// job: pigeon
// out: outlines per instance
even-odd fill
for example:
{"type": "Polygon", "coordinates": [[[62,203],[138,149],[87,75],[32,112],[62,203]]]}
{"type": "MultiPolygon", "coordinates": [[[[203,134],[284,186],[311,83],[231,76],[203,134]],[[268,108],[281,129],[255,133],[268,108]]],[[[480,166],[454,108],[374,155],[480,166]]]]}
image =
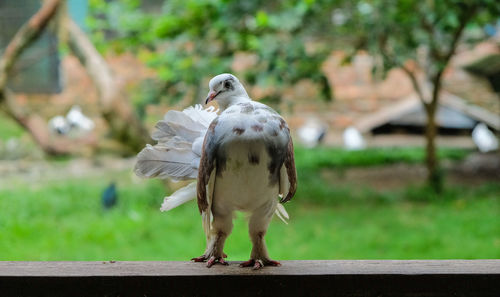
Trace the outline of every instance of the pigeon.
{"type": "Polygon", "coordinates": [[[93,121],[82,113],[81,107],[77,105],[74,105],[70,110],[66,116],[67,122],[69,123],[70,127],[75,129],[80,130],[83,132],[88,132],[94,129],[95,125],[93,121]]]}
{"type": "Polygon", "coordinates": [[[169,111],[157,125],[152,137],[159,143],[153,146],[147,145],[139,154],[134,170],[139,177],[166,177],[176,180],[189,180],[196,176],[196,180],[165,199],[161,210],[169,210],[196,197],[207,241],[205,252],[201,256],[191,259],[196,262],[206,262],[206,266],[210,267],[217,263],[227,265],[226,255],[223,251],[226,238],[230,235],[233,225],[232,221],[235,210],[249,213],[249,231],[252,244],[250,259],[239,266],[260,269],[265,266],[277,266],[281,264],[271,259],[268,253],[264,239],[267,230],[274,213],[283,220],[290,218],[281,204],[290,200],[295,194],[297,187],[297,178],[294,160],[293,144],[287,123],[279,114],[266,105],[251,100],[240,81],[234,75],[225,73],[214,77],[209,83],[210,92],[204,104],[215,100],[220,108],[218,116],[213,108],[203,109],[199,106],[191,107],[182,112],[169,111]]]}
{"type": "Polygon", "coordinates": [[[54,117],[49,120],[48,124],[50,131],[59,135],[65,135],[69,132],[71,127],[70,126],[67,121],[65,117],[59,115],[54,117]]]}
{"type": "Polygon", "coordinates": [[[481,153],[485,153],[497,150],[499,146],[498,140],[493,132],[489,130],[487,125],[483,123],[478,123],[475,127],[472,132],[472,138],[474,142],[478,148],[481,153]]]}
{"type": "Polygon", "coordinates": [[[118,198],[116,187],[115,183],[113,182],[102,192],[101,199],[102,204],[105,209],[110,209],[114,207],[116,205],[118,198]]]}
{"type": "Polygon", "coordinates": [[[351,127],[346,128],[343,133],[344,146],[346,150],[360,150],[365,148],[365,142],[362,135],[361,134],[355,127],[349,126],[351,127]]]}
{"type": "Polygon", "coordinates": [[[323,140],[325,136],[327,131],[327,127],[318,120],[314,118],[309,118],[305,124],[300,127],[297,131],[297,135],[299,139],[304,146],[308,148],[313,148],[320,144],[323,140]]]}

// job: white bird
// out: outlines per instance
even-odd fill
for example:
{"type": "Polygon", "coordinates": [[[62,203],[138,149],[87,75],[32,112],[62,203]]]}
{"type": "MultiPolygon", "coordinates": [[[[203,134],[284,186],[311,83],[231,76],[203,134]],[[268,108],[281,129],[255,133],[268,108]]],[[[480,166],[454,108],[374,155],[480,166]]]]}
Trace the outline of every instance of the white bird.
{"type": "Polygon", "coordinates": [[[344,130],[343,135],[344,147],[348,150],[359,150],[365,148],[365,142],[362,135],[361,134],[357,129],[351,126],[344,130]]]}
{"type": "Polygon", "coordinates": [[[74,105],[70,110],[66,116],[67,121],[71,127],[71,128],[75,128],[80,130],[84,132],[88,132],[92,130],[95,126],[94,122],[89,118],[83,114],[81,109],[79,105],[74,105]]]}
{"type": "Polygon", "coordinates": [[[478,123],[475,127],[472,132],[472,137],[474,142],[478,148],[480,152],[484,153],[497,150],[499,146],[498,140],[493,132],[488,129],[487,125],[483,123],[478,123]]]}
{"type": "Polygon", "coordinates": [[[292,141],[288,127],[283,118],[268,106],[251,100],[238,79],[230,74],[222,74],[213,78],[209,84],[210,91],[205,103],[216,100],[222,112],[217,118],[213,110],[202,110],[199,106],[179,112],[170,111],[157,125],[152,137],[159,142],[154,146],[148,146],[139,153],[135,171],[139,176],[150,177],[158,176],[179,179],[191,179],[197,175],[197,183],[192,183],[166,198],[162,210],[169,210],[191,199],[195,190],[205,232],[207,239],[207,247],[203,255],[192,259],[197,262],[207,261],[207,268],[217,263],[227,264],[223,250],[226,238],[231,233],[233,225],[232,221],[234,211],[250,212],[249,231],[253,246],[250,259],[240,265],[259,269],[266,265],[276,266],[280,263],[270,259],[264,240],[264,236],[273,215],[288,218],[288,215],[278,200],[283,204],[292,198],[296,190],[296,175],[292,141]],[[195,115],[187,110],[195,110],[202,115],[195,115]]]}
{"type": "Polygon", "coordinates": [[[61,135],[65,135],[69,132],[71,128],[65,117],[59,115],[54,117],[49,120],[48,124],[50,131],[61,135]]]}
{"type": "Polygon", "coordinates": [[[310,148],[316,147],[323,139],[326,133],[327,129],[325,125],[324,125],[316,119],[308,119],[305,124],[300,127],[297,131],[297,135],[302,144],[307,147],[310,148]]]}

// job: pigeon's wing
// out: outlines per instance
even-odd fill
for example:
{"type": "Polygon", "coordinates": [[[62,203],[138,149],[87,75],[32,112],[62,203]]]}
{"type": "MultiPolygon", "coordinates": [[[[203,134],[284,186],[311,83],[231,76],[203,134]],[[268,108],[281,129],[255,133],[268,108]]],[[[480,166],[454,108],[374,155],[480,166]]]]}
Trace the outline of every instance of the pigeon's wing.
{"type": "Polygon", "coordinates": [[[209,201],[213,192],[213,189],[208,189],[209,183],[210,178],[212,174],[216,169],[216,158],[217,148],[215,136],[215,129],[218,123],[218,119],[215,119],[210,125],[207,132],[203,143],[201,155],[200,164],[198,172],[197,187],[197,197],[198,205],[200,213],[207,211],[209,205],[209,201]]]}
{"type": "Polygon", "coordinates": [[[199,210],[202,216],[202,220],[205,233],[209,240],[211,225],[211,206],[214,190],[216,171],[216,162],[218,142],[216,135],[216,130],[218,123],[218,118],[215,118],[211,123],[205,136],[202,148],[199,170],[198,169],[197,192],[197,199],[199,210]]]}
{"type": "MultiPolygon", "coordinates": [[[[282,196],[281,203],[284,203],[290,200],[294,195],[296,191],[297,187],[297,177],[295,165],[294,156],[293,142],[290,134],[285,154],[285,157],[283,165],[280,170],[280,193],[282,196]]],[[[288,128],[287,130],[289,135],[288,128]]]]}

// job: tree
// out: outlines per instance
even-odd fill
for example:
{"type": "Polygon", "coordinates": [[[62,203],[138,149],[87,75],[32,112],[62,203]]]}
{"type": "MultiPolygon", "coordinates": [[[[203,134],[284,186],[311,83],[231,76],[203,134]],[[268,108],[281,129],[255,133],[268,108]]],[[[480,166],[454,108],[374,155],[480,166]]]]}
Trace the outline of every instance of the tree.
{"type": "MultiPolygon", "coordinates": [[[[9,72],[22,52],[45,30],[48,24],[55,19],[58,13],[65,13],[62,0],[45,0],[38,12],[33,15],[17,32],[7,46],[0,59],[0,107],[13,119],[29,132],[37,143],[46,153],[55,155],[75,152],[85,145],[97,145],[93,139],[76,141],[68,139],[50,140],[50,133],[44,120],[39,115],[29,115],[19,107],[13,94],[6,85],[9,72]]],[[[68,17],[62,25],[68,30],[70,47],[85,67],[94,81],[100,94],[101,111],[104,118],[108,123],[113,137],[130,149],[130,153],[134,154],[138,151],[150,140],[147,131],[136,116],[134,111],[117,85],[105,61],[98,53],[82,31],[68,17]]],[[[60,19],[56,25],[61,26],[60,19]]]]}
{"type": "Polygon", "coordinates": [[[19,29],[7,46],[0,59],[0,108],[24,128],[29,131],[37,143],[41,146],[43,150],[50,154],[66,153],[69,147],[68,143],[61,143],[51,144],[47,136],[49,133],[42,128],[43,122],[40,117],[30,117],[24,114],[22,110],[17,105],[13,93],[7,88],[7,78],[10,71],[18,58],[21,54],[33,41],[37,39],[52,19],[56,16],[57,12],[60,8],[62,0],[46,0],[39,10],[19,29]]]}
{"type": "Polygon", "coordinates": [[[427,115],[426,136],[426,164],[428,172],[427,181],[434,190],[439,191],[442,186],[442,176],[436,151],[436,141],[437,127],[435,118],[438,107],[442,83],[443,74],[461,41],[466,29],[481,26],[488,22],[495,21],[500,15],[500,2],[493,0],[434,0],[422,1],[404,0],[400,1],[381,0],[346,2],[342,8],[344,13],[350,20],[344,27],[358,32],[358,46],[368,48],[373,53],[382,56],[386,68],[401,67],[410,79],[427,115]],[[416,67],[409,63],[411,60],[416,67]]]}
{"type": "MultiPolygon", "coordinates": [[[[95,0],[91,2],[92,17],[89,25],[94,29],[93,39],[101,51],[135,51],[141,60],[157,71],[160,84],[155,103],[161,100],[171,103],[184,97],[191,90],[196,90],[191,96],[191,104],[203,97],[206,79],[216,74],[230,71],[235,52],[247,52],[255,54],[258,59],[254,67],[242,74],[244,80],[252,85],[271,86],[276,87],[278,94],[281,86],[289,86],[303,78],[309,78],[318,82],[325,91],[328,87],[325,79],[319,70],[320,65],[327,53],[326,50],[308,53],[304,45],[307,38],[305,20],[315,9],[315,1],[247,1],[225,0],[172,0],[164,1],[160,8],[152,12],[141,6],[141,1],[115,1],[95,0]]],[[[276,100],[279,94],[269,95],[269,100],[276,100]]],[[[322,93],[329,98],[329,90],[322,93]]]]}

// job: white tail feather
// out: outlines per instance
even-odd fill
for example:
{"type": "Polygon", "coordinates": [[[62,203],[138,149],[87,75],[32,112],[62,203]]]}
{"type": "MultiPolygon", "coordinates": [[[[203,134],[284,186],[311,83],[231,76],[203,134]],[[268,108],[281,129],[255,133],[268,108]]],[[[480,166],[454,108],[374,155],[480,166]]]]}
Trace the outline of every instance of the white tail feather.
{"type": "Polygon", "coordinates": [[[193,182],[175,192],[170,196],[165,197],[160,209],[163,213],[163,211],[168,211],[189,201],[194,199],[196,196],[196,182],[193,182]]]}
{"type": "Polygon", "coordinates": [[[286,210],[282,204],[278,203],[275,212],[276,216],[282,220],[285,224],[288,224],[287,220],[289,219],[289,216],[286,210]]]}
{"type": "Polygon", "coordinates": [[[173,180],[183,180],[196,179],[198,172],[197,168],[193,168],[192,160],[197,158],[190,148],[178,148],[180,149],[167,148],[159,145],[155,146],[147,145],[138,155],[138,159],[134,169],[134,171],[139,177],[150,178],[156,177],[161,178],[169,178],[173,180]]]}
{"type": "Polygon", "coordinates": [[[199,104],[194,107],[190,107],[181,112],[172,110],[166,113],[163,120],[158,122],[151,137],[159,143],[154,146],[148,145],[138,154],[138,158],[134,170],[138,176],[146,178],[169,178],[173,180],[185,180],[196,179],[198,172],[199,162],[201,154],[201,146],[208,127],[212,120],[217,117],[217,111],[212,107],[204,109],[199,104]]]}

